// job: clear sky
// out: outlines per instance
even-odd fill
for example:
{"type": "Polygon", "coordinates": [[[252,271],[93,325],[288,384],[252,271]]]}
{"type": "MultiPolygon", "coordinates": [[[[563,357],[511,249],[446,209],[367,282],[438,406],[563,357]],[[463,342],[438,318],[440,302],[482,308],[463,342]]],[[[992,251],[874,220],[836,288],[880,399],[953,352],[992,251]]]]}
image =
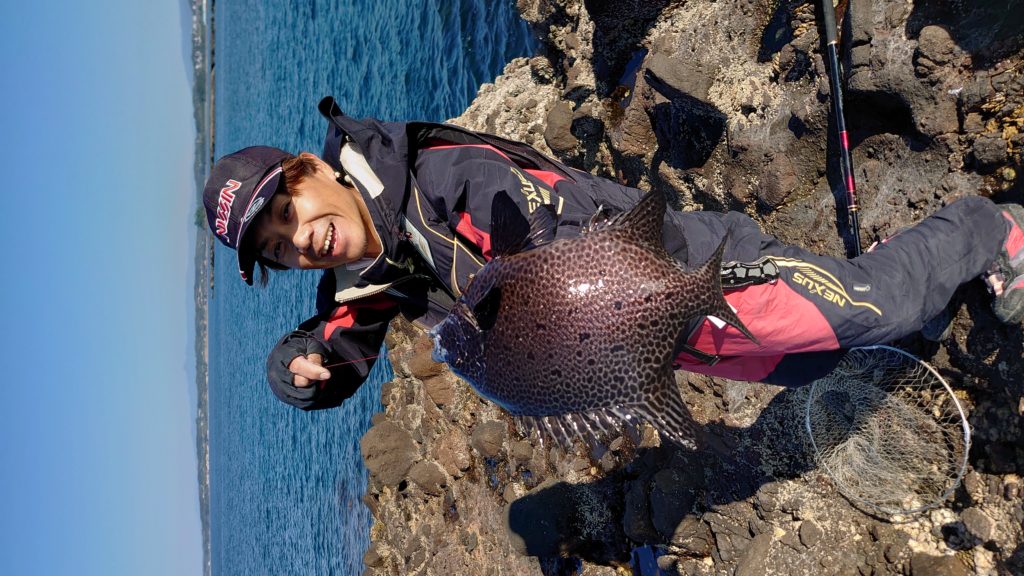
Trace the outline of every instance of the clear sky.
{"type": "Polygon", "coordinates": [[[194,386],[191,359],[192,254],[189,245],[194,207],[192,175],[193,119],[181,0],[114,0],[33,2],[0,0],[0,147],[4,176],[0,249],[3,253],[2,308],[0,445],[2,449],[0,536],[0,575],[122,575],[201,574],[201,546],[190,386],[194,386]]]}

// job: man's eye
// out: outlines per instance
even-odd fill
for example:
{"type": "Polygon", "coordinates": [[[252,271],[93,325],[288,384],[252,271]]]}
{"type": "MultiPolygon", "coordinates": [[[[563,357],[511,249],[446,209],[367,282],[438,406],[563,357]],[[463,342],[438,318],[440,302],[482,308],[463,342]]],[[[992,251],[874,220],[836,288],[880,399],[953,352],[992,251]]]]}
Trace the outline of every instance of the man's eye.
{"type": "Polygon", "coordinates": [[[282,217],[286,222],[290,219],[291,211],[291,201],[286,202],[282,209],[282,217]]]}

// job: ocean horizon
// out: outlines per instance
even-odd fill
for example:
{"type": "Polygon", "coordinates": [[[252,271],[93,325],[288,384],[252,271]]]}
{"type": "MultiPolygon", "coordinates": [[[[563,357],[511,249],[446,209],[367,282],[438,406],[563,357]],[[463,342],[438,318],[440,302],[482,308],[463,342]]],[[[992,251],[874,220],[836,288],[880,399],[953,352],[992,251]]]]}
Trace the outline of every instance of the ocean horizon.
{"type": "MultiPolygon", "coordinates": [[[[197,420],[196,431],[205,574],[361,574],[372,520],[362,500],[367,477],[357,443],[380,406],[380,385],[393,377],[384,355],[358,393],[340,408],[309,414],[284,405],[272,397],[263,375],[265,356],[279,337],[312,314],[317,272],[274,273],[267,289],[249,288],[238,278],[234,253],[212,239],[200,210],[196,213],[195,263],[197,420]]],[[[195,180],[200,195],[213,158],[249,145],[265,144],[291,151],[319,151],[326,125],[315,109],[321,96],[334,95],[348,114],[390,120],[444,120],[458,115],[469,105],[481,84],[492,81],[512,58],[533,54],[537,45],[511,0],[404,1],[347,0],[325,10],[313,1],[283,7],[265,0],[225,1],[189,0],[193,14],[192,29],[196,131],[195,180]]]]}

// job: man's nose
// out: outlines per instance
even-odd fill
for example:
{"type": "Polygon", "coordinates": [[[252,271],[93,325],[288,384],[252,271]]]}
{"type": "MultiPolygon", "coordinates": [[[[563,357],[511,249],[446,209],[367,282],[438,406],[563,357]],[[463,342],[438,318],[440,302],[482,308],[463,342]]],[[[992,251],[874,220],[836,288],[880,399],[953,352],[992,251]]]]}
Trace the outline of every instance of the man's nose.
{"type": "Polygon", "coordinates": [[[292,235],[291,241],[296,251],[300,254],[305,255],[309,249],[311,244],[311,234],[307,231],[300,229],[296,229],[292,235]]]}

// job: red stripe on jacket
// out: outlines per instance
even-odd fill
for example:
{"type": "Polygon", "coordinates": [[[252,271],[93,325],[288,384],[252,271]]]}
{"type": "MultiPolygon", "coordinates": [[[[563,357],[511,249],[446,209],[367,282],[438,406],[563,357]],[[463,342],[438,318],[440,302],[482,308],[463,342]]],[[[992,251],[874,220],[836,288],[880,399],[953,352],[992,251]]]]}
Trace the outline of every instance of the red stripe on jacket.
{"type": "Polygon", "coordinates": [[[489,261],[492,257],[490,234],[473,225],[471,214],[467,212],[457,212],[458,222],[455,230],[462,236],[478,247],[481,251],[485,259],[489,261]]]}
{"type": "Polygon", "coordinates": [[[329,340],[335,331],[340,328],[350,328],[355,325],[358,313],[362,309],[384,310],[396,306],[395,302],[386,296],[382,295],[376,295],[370,297],[364,298],[357,301],[340,305],[336,308],[324,326],[324,340],[329,340]]]}

